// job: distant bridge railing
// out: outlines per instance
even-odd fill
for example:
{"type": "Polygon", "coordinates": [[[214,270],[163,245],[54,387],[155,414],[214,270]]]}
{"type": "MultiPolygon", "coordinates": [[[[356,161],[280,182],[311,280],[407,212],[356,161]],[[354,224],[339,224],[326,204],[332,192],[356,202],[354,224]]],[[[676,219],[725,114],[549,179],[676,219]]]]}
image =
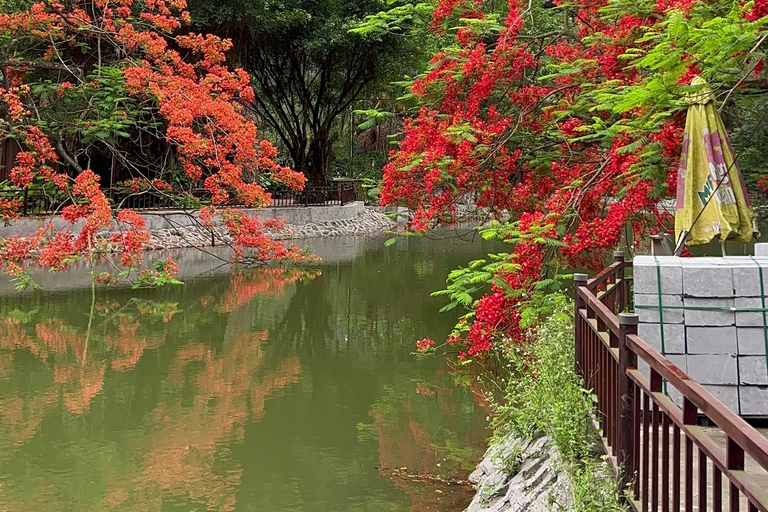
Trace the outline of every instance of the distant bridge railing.
{"type": "MultiPolygon", "coordinates": [[[[210,194],[204,189],[193,190],[186,195],[171,194],[158,190],[152,189],[135,192],[125,188],[114,187],[102,190],[115,207],[128,208],[135,210],[148,210],[182,208],[195,208],[203,204],[210,204],[210,194]]],[[[283,190],[270,190],[272,197],[272,207],[343,206],[356,200],[353,183],[335,183],[327,186],[307,186],[303,191],[283,190]]],[[[56,191],[35,188],[11,189],[0,190],[0,199],[17,199],[19,203],[19,213],[24,216],[50,214],[60,212],[63,207],[71,203],[71,199],[56,191]]],[[[225,206],[245,206],[233,197],[225,206]]]]}
{"type": "Polygon", "coordinates": [[[728,511],[768,511],[768,488],[759,482],[759,474],[745,469],[745,458],[749,457],[764,470],[768,472],[768,441],[750,425],[672,363],[637,336],[637,315],[623,312],[629,304],[629,280],[625,273],[631,262],[625,262],[622,253],[616,252],[614,263],[590,280],[586,274],[575,274],[575,334],[576,370],[597,397],[597,419],[607,453],[611,456],[627,504],[635,511],[722,511],[724,498],[728,511]],[[726,438],[719,443],[708,430],[699,426],[700,415],[717,425],[726,438]],[[667,389],[675,388],[682,396],[682,409],[674,404],[663,390],[666,381],[667,389]],[[644,361],[650,368],[648,378],[637,369],[638,361],[644,361]]]}

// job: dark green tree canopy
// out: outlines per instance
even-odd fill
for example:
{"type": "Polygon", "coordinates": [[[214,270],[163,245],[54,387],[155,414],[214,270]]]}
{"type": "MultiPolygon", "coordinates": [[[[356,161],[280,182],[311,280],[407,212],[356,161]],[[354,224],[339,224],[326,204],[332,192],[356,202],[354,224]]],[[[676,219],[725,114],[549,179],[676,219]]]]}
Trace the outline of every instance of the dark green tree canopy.
{"type": "Polygon", "coordinates": [[[388,87],[390,82],[417,68],[429,49],[414,38],[399,36],[392,33],[362,34],[350,32],[369,15],[377,13],[387,6],[380,0],[226,0],[219,2],[191,0],[190,7],[194,22],[199,28],[233,40],[234,47],[231,58],[251,74],[257,96],[252,106],[262,122],[275,130],[277,141],[287,152],[295,169],[303,172],[313,183],[325,182],[332,158],[332,143],[338,135],[340,117],[357,98],[375,96],[388,87]]]}

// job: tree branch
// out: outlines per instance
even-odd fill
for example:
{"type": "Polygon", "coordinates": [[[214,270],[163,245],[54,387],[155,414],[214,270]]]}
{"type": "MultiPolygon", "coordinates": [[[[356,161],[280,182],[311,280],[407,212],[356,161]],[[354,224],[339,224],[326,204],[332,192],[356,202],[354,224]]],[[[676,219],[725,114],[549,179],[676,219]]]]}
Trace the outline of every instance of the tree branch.
{"type": "Polygon", "coordinates": [[[5,61],[0,61],[0,67],[4,68],[11,67],[32,67],[40,69],[46,69],[64,71],[75,75],[82,81],[84,77],[84,71],[80,68],[76,66],[69,67],[65,65],[53,62],[39,61],[3,60],[5,61]],[[72,69],[78,70],[78,73],[73,73],[72,69]]]}

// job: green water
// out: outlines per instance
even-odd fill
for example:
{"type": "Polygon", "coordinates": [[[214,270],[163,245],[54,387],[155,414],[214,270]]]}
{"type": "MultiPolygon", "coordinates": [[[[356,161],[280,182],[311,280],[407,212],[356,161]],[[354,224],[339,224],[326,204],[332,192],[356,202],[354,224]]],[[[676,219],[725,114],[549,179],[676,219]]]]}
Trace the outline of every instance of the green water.
{"type": "Polygon", "coordinates": [[[337,251],[321,266],[309,272],[266,269],[187,279],[185,286],[148,291],[99,290],[91,329],[87,328],[92,299],[89,288],[0,297],[0,511],[172,510],[313,511],[460,511],[469,503],[471,488],[447,483],[465,479],[485,450],[487,414],[463,378],[451,372],[442,357],[419,358],[412,355],[415,340],[427,336],[443,340],[453,317],[435,313],[442,302],[427,295],[444,284],[446,272],[491,248],[451,241],[404,240],[386,249],[380,240],[370,240],[352,256],[337,251]]]}

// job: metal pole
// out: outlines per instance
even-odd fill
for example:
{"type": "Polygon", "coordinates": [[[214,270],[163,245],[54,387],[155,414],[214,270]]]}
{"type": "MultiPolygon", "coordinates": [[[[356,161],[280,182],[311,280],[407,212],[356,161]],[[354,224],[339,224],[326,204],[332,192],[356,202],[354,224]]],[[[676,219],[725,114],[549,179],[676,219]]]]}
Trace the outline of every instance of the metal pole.
{"type": "Polygon", "coordinates": [[[620,379],[619,383],[620,405],[619,446],[618,461],[620,468],[620,476],[619,487],[623,501],[628,499],[625,493],[629,484],[637,478],[637,455],[634,451],[635,420],[634,415],[635,387],[627,372],[637,367],[637,356],[627,345],[627,335],[637,335],[638,317],[635,313],[620,313],[618,317],[619,325],[619,351],[620,379]]]}

